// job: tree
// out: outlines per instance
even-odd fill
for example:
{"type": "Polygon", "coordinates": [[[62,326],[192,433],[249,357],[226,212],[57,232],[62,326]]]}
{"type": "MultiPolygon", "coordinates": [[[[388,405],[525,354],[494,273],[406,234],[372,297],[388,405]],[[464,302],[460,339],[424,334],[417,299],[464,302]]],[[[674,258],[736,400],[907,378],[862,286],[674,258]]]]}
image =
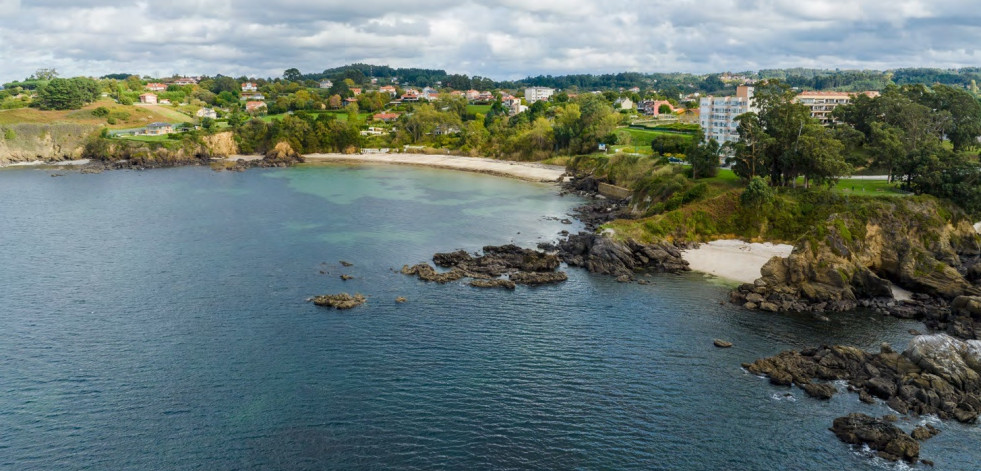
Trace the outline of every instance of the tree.
{"type": "Polygon", "coordinates": [[[340,109],[343,102],[341,96],[337,94],[330,95],[328,102],[328,106],[332,109],[340,109]]]}
{"type": "Polygon", "coordinates": [[[55,68],[41,68],[36,71],[32,78],[38,80],[42,80],[49,81],[54,79],[58,77],[59,75],[55,68]]]}
{"type": "Polygon", "coordinates": [[[966,147],[976,145],[978,136],[981,135],[981,103],[966,90],[938,84],[933,87],[933,93],[928,96],[927,105],[936,110],[941,110],[949,112],[951,116],[951,122],[945,131],[947,138],[953,145],[955,151],[960,151],[966,147]]]}
{"type": "Polygon", "coordinates": [[[98,85],[93,79],[78,77],[70,79],[55,78],[39,89],[37,102],[39,107],[46,110],[61,110],[78,109],[99,97],[100,89],[98,85]]]}
{"type": "Polygon", "coordinates": [[[713,137],[704,142],[701,130],[695,136],[690,145],[686,153],[686,158],[692,166],[692,175],[693,179],[713,177],[717,175],[720,162],[721,146],[713,137]]]}
{"type": "Polygon", "coordinates": [[[750,180],[764,173],[767,166],[766,151],[772,140],[764,130],[758,114],[751,112],[736,116],[738,138],[736,142],[730,144],[731,152],[731,157],[727,158],[727,163],[731,165],[735,174],[743,179],[750,180]]]}
{"type": "Polygon", "coordinates": [[[747,187],[740,196],[740,203],[745,207],[761,210],[773,202],[775,198],[773,191],[766,183],[762,177],[754,176],[750,181],[747,187]]]}
{"type": "Polygon", "coordinates": [[[302,75],[300,71],[296,68],[289,68],[284,71],[283,75],[283,79],[290,82],[298,82],[302,80],[302,75]]]}

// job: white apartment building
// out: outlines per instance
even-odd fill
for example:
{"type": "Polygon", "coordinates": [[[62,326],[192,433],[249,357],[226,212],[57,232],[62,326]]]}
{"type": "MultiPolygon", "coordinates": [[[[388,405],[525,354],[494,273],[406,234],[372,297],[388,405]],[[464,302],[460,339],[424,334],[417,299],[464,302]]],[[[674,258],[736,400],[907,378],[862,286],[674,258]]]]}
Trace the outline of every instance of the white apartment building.
{"type": "MultiPolygon", "coordinates": [[[[831,113],[836,107],[844,104],[848,104],[857,93],[826,91],[803,91],[795,98],[795,102],[805,105],[811,110],[811,117],[817,119],[823,125],[831,124],[832,120],[831,113]]],[[[877,92],[871,91],[861,92],[861,93],[873,98],[880,94],[877,92]]]]}
{"type": "Polygon", "coordinates": [[[753,103],[753,86],[739,86],[735,96],[723,97],[708,96],[700,99],[700,124],[704,132],[706,140],[712,138],[721,144],[728,142],[734,142],[738,140],[737,123],[735,118],[742,114],[757,110],[753,103]]]}
{"type": "Polygon", "coordinates": [[[530,88],[526,88],[525,93],[525,100],[530,104],[542,100],[547,100],[554,94],[555,90],[551,88],[543,87],[532,87],[530,88]]]}

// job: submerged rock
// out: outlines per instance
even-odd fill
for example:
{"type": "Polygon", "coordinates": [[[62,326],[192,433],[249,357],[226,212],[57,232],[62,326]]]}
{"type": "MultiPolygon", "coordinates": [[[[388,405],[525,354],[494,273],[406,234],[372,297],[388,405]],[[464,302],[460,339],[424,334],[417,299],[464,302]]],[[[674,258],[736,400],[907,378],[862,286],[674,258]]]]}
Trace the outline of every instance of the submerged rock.
{"type": "Polygon", "coordinates": [[[315,296],[312,301],[316,306],[330,307],[340,310],[351,309],[366,303],[366,297],[360,294],[356,294],[353,296],[347,293],[340,293],[341,294],[315,296]]]}
{"type": "Polygon", "coordinates": [[[878,456],[891,461],[897,461],[902,460],[913,464],[918,460],[920,448],[919,443],[896,426],[880,419],[859,413],[853,413],[846,416],[835,419],[831,431],[843,442],[854,445],[866,445],[877,452],[878,456]]]}
{"type": "Polygon", "coordinates": [[[568,278],[567,274],[563,272],[520,272],[509,275],[510,280],[517,284],[532,285],[539,285],[557,283],[566,281],[568,278]]]}
{"type": "Polygon", "coordinates": [[[407,302],[407,298],[403,297],[400,296],[395,299],[395,302],[400,304],[403,303],[407,302]]]}
{"type": "Polygon", "coordinates": [[[713,343],[715,347],[722,348],[730,348],[734,345],[732,343],[721,339],[714,339],[713,343]]]}

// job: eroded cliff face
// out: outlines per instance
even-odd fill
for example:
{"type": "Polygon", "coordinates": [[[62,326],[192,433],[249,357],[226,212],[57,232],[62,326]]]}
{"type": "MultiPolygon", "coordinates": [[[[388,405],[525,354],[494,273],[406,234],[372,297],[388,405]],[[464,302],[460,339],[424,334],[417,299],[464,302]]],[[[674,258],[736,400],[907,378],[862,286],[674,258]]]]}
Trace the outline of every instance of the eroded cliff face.
{"type": "Polygon", "coordinates": [[[202,138],[205,147],[211,156],[218,157],[227,157],[239,153],[239,148],[234,139],[232,132],[228,131],[206,136],[202,138]]]}
{"type": "Polygon", "coordinates": [[[835,214],[799,242],[790,257],[772,259],[761,270],[762,277],[753,285],[743,286],[733,294],[733,300],[770,310],[845,310],[854,308],[861,299],[892,298],[890,282],[914,292],[948,300],[964,294],[981,294],[981,287],[972,283],[972,273],[978,271],[978,257],[981,252],[981,239],[968,219],[944,203],[931,198],[898,198],[876,206],[866,214],[835,214]]]}
{"type": "Polygon", "coordinates": [[[39,160],[46,161],[56,161],[69,160],[81,158],[86,140],[98,130],[98,126],[75,124],[12,124],[0,126],[0,165],[19,162],[26,162],[39,160]]]}

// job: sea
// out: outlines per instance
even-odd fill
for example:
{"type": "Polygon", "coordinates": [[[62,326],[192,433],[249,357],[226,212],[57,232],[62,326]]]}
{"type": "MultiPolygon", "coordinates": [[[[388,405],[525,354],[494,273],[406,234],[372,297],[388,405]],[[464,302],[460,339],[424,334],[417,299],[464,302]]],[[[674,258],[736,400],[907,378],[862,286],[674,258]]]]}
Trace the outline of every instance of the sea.
{"type": "MultiPolygon", "coordinates": [[[[813,400],[797,388],[778,387],[745,371],[740,364],[786,350],[841,343],[876,351],[884,341],[901,350],[923,325],[860,311],[830,315],[827,322],[809,316],[750,312],[726,302],[732,283],[697,273],[649,276],[650,285],[624,283],[569,267],[567,283],[509,291],[473,289],[463,281],[438,285],[399,274],[400,267],[430,260],[435,252],[513,243],[532,248],[583,226],[561,223],[582,200],[561,194],[557,186],[456,171],[380,165],[314,165],[220,173],[203,167],[93,173],[33,168],[0,170],[0,470],[420,470],[443,469],[480,470],[853,470],[906,469],[839,442],[828,429],[834,418],[856,411],[878,416],[891,412],[884,404],[865,405],[844,388],[830,401],[813,400]],[[307,301],[311,296],[343,292],[365,294],[368,303],[347,312],[318,307],[307,301]],[[716,337],[733,342],[731,350],[713,347],[716,337]]],[[[921,455],[941,469],[981,469],[980,428],[921,417],[899,420],[905,430],[929,420],[943,432],[922,445],[921,455]]]]}

